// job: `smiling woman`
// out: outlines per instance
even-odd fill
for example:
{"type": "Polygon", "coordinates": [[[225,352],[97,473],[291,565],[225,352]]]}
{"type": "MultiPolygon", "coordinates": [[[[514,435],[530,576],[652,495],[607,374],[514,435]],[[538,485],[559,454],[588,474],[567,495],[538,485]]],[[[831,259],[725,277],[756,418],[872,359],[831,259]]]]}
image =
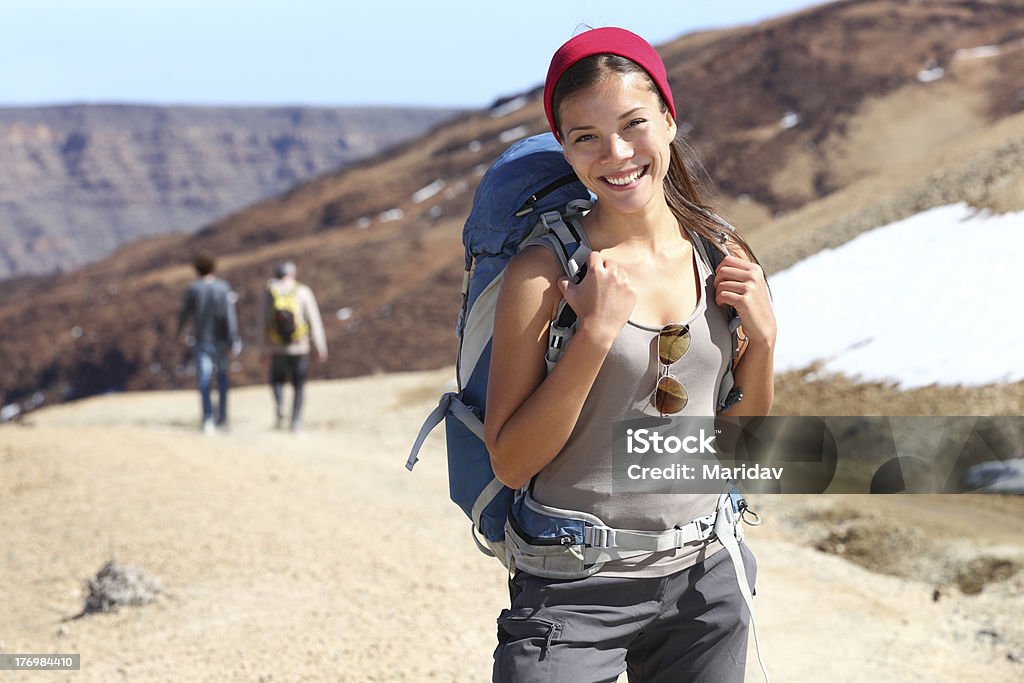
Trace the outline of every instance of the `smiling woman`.
{"type": "MultiPolygon", "coordinates": [[[[559,109],[565,130],[564,148],[566,157],[586,185],[594,189],[603,208],[608,210],[614,203],[617,212],[636,213],[647,209],[658,210],[657,199],[669,165],[669,145],[676,132],[675,122],[668,110],[661,110],[659,95],[651,92],[643,75],[632,73],[622,78],[599,80],[589,91],[565,98],[559,109]]],[[[609,59],[626,60],[609,55],[609,59]]]]}
{"type": "Polygon", "coordinates": [[[508,263],[496,308],[484,432],[495,475],[506,485],[523,490],[505,528],[512,547],[511,605],[499,618],[494,680],[614,681],[625,669],[631,681],[738,681],[743,679],[755,560],[736,530],[729,496],[718,493],[659,495],[613,491],[612,421],[647,416],[763,415],[769,411],[773,395],[772,362],[776,332],[764,276],[745,241],[702,200],[690,175],[664,64],[646,40],[621,28],[599,28],[580,34],[561,47],[552,59],[543,95],[549,123],[577,177],[598,198],[580,224],[591,251],[585,276],[578,284],[566,278],[559,260],[542,245],[527,247],[508,263]],[[633,537],[637,545],[575,575],[547,570],[566,549],[529,541],[532,517],[555,509],[607,533],[586,548],[618,548],[611,537],[633,537]],[[580,319],[576,331],[549,372],[545,363],[547,330],[563,298],[580,319]],[[728,305],[738,312],[745,344],[733,370],[742,392],[730,393],[730,402],[718,402],[723,377],[733,361],[728,305]],[[709,251],[717,245],[725,254],[716,270],[709,251]]]}

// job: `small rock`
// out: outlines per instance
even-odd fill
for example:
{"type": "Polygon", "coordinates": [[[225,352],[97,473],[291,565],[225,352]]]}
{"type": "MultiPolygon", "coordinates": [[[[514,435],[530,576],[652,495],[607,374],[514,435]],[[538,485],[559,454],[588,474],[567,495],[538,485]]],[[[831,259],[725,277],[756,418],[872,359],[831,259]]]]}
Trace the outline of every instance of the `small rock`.
{"type": "Polygon", "coordinates": [[[149,576],[139,568],[119,564],[115,560],[111,560],[92,578],[88,579],[86,586],[88,593],[82,614],[97,612],[114,612],[124,605],[139,606],[149,604],[162,589],[159,581],[149,576]]]}

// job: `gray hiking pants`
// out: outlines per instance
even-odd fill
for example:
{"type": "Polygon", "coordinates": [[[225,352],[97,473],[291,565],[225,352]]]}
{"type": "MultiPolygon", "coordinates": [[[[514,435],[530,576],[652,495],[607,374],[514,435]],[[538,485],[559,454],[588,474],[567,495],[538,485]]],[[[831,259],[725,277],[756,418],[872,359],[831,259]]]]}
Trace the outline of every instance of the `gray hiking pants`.
{"type": "MultiPolygon", "coordinates": [[[[735,570],[727,552],[722,549],[704,561],[670,576],[655,578],[623,578],[595,576],[577,580],[547,580],[520,571],[510,580],[511,608],[502,611],[498,619],[498,645],[494,653],[493,682],[498,683],[612,683],[626,669],[630,683],[732,683],[744,680],[749,614],[738,587],[735,570]]],[[[740,546],[749,585],[753,591],[756,574],[756,560],[743,542],[740,546]]]]}

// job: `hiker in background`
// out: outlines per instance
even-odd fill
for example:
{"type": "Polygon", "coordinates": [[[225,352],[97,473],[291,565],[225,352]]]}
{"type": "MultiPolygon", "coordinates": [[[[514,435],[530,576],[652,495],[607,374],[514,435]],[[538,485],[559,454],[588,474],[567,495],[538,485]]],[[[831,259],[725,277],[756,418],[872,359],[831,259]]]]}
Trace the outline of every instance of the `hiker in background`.
{"type": "MultiPolygon", "coordinates": [[[[666,533],[722,511],[720,494],[650,495],[612,492],[612,419],[647,416],[715,415],[720,381],[733,356],[726,304],[735,308],[742,324],[742,348],[734,373],[743,400],[720,410],[723,415],[767,415],[773,401],[773,355],[776,327],[764,275],[745,240],[704,203],[693,181],[663,61],[644,39],[620,28],[589,29],[565,43],[553,56],[544,90],[544,103],[550,126],[575,174],[598,200],[580,222],[591,249],[585,277],[578,284],[569,280],[557,256],[544,245],[529,246],[512,258],[504,274],[495,315],[484,433],[496,476],[513,490],[531,484],[529,495],[541,505],[590,514],[613,528],[666,533]],[[549,373],[545,363],[549,324],[563,298],[580,319],[575,333],[549,373]],[[697,234],[729,248],[715,272],[697,234]]],[[[715,535],[703,540],[607,562],[592,577],[565,579],[542,578],[519,567],[509,581],[511,605],[498,616],[498,645],[494,654],[494,680],[613,681],[625,670],[631,682],[734,682],[743,681],[750,614],[741,593],[755,584],[755,559],[742,542],[733,561],[715,535]]]]}
{"type": "Polygon", "coordinates": [[[311,341],[316,350],[319,362],[325,362],[328,357],[325,333],[315,296],[309,286],[296,281],[296,265],[291,261],[285,261],[275,266],[275,278],[268,281],[260,307],[260,329],[264,330],[263,353],[269,356],[270,380],[276,409],[275,428],[282,429],[287,419],[284,402],[284,383],[290,380],[293,390],[290,430],[295,433],[301,432],[304,385],[309,373],[309,363],[311,341]]]}
{"type": "Polygon", "coordinates": [[[228,425],[227,410],[229,354],[236,356],[242,351],[234,302],[236,298],[228,283],[214,275],[216,261],[210,254],[200,253],[194,258],[193,265],[199,277],[187,287],[178,320],[178,336],[185,345],[191,346],[196,366],[202,411],[201,428],[205,434],[212,434],[216,427],[226,430],[228,425]],[[218,402],[216,422],[211,399],[211,381],[215,371],[217,376],[218,402]],[[191,334],[186,337],[184,328],[191,324],[191,334]]]}

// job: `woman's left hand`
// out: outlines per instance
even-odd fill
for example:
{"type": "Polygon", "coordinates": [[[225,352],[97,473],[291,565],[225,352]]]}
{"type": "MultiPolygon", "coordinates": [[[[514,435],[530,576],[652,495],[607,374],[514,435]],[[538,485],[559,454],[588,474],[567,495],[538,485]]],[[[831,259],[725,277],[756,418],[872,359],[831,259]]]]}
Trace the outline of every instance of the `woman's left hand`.
{"type": "Polygon", "coordinates": [[[743,332],[750,343],[761,344],[774,347],[776,336],[776,323],[764,274],[760,266],[752,262],[730,254],[723,259],[717,270],[714,281],[716,296],[715,300],[718,305],[731,305],[738,311],[743,328],[743,332]]]}

